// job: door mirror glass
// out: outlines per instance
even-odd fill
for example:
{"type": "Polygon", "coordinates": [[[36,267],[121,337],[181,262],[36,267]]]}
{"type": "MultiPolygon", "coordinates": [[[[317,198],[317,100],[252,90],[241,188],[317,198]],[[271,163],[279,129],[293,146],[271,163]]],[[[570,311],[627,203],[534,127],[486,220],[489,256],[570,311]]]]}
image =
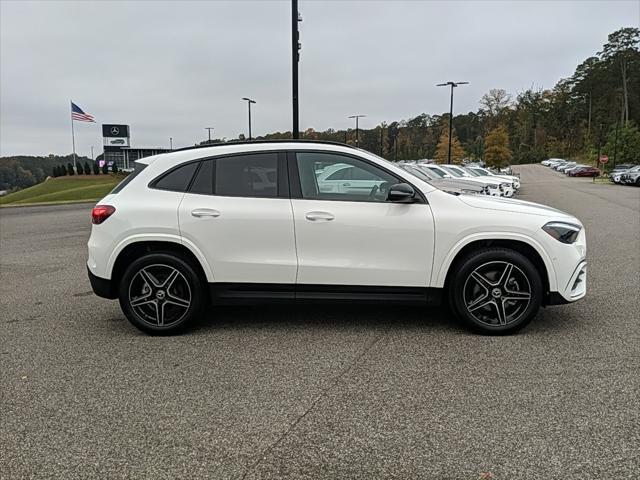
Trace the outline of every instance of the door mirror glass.
{"type": "Polygon", "coordinates": [[[387,199],[392,202],[401,203],[410,203],[414,202],[415,198],[415,192],[412,186],[406,183],[399,183],[390,186],[388,192],[387,199]]]}

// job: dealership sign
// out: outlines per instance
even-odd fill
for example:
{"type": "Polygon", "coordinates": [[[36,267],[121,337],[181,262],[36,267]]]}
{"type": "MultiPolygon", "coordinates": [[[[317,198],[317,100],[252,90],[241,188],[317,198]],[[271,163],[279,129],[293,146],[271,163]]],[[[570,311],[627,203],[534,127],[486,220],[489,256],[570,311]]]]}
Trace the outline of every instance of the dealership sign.
{"type": "Polygon", "coordinates": [[[119,138],[130,138],[129,129],[129,125],[111,124],[102,124],[102,136],[105,138],[112,138],[110,137],[119,138]]]}
{"type": "Polygon", "coordinates": [[[103,145],[107,146],[122,147],[129,147],[130,145],[129,138],[127,137],[103,137],[103,145]]]}

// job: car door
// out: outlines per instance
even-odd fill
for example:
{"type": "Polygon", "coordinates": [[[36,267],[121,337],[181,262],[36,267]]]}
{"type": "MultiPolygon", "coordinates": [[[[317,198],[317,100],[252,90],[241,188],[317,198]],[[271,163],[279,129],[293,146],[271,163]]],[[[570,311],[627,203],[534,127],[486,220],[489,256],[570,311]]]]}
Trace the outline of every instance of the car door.
{"type": "Polygon", "coordinates": [[[399,286],[427,287],[431,272],[434,241],[433,219],[430,207],[421,197],[417,203],[403,204],[386,201],[386,190],[390,184],[406,182],[368,159],[352,155],[325,152],[299,151],[289,153],[290,179],[298,261],[297,285],[399,286]],[[329,165],[343,162],[357,170],[363,170],[362,175],[356,171],[356,177],[366,177],[370,188],[345,192],[324,192],[318,187],[317,165],[329,165]]]}
{"type": "Polygon", "coordinates": [[[289,197],[285,155],[277,152],[258,152],[205,159],[201,163],[179,207],[179,226],[184,240],[197,246],[206,258],[212,270],[216,282],[256,284],[287,284],[293,286],[295,282],[297,263],[295,248],[293,216],[289,197]]]}

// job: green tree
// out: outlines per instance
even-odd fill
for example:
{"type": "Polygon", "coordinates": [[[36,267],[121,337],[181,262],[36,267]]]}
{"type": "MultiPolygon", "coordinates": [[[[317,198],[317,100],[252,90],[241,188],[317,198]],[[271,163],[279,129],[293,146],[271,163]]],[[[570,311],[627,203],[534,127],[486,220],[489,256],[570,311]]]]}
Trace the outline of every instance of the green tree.
{"type": "Polygon", "coordinates": [[[75,174],[75,170],[72,164],[70,163],[68,163],[67,166],[67,171],[69,176],[73,176],[75,174]]]}
{"type": "Polygon", "coordinates": [[[97,162],[94,162],[93,165],[93,174],[95,175],[99,175],[100,173],[100,169],[97,162]]]}
{"type": "Polygon", "coordinates": [[[91,174],[91,170],[87,161],[85,161],[84,166],[84,173],[85,175],[89,175],[91,174]]]}
{"type": "Polygon", "coordinates": [[[66,176],[68,173],[66,168],[64,164],[60,166],[60,170],[61,176],[66,176]]]}
{"type": "Polygon", "coordinates": [[[117,174],[119,170],[117,165],[115,161],[112,166],[112,171],[115,175],[116,172],[117,174]]]}
{"type": "Polygon", "coordinates": [[[512,157],[512,153],[509,147],[509,141],[508,134],[505,128],[500,126],[490,131],[485,140],[484,160],[488,166],[497,167],[503,167],[510,164],[512,157]]]}
{"type": "Polygon", "coordinates": [[[608,132],[607,141],[602,151],[609,157],[609,161],[612,166],[615,158],[615,163],[640,163],[640,131],[636,125],[632,122],[627,125],[617,125],[617,134],[615,126],[608,132]]]}

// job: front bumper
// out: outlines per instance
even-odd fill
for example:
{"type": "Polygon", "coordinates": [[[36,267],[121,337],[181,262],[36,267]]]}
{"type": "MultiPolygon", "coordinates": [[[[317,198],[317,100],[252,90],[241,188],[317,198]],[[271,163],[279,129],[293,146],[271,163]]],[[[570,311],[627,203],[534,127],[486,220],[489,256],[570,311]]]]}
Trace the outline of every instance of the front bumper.
{"type": "Polygon", "coordinates": [[[117,294],[114,289],[111,280],[98,277],[92,273],[87,265],[87,271],[90,283],[93,291],[97,296],[109,299],[113,299],[117,298],[117,294]]]}

